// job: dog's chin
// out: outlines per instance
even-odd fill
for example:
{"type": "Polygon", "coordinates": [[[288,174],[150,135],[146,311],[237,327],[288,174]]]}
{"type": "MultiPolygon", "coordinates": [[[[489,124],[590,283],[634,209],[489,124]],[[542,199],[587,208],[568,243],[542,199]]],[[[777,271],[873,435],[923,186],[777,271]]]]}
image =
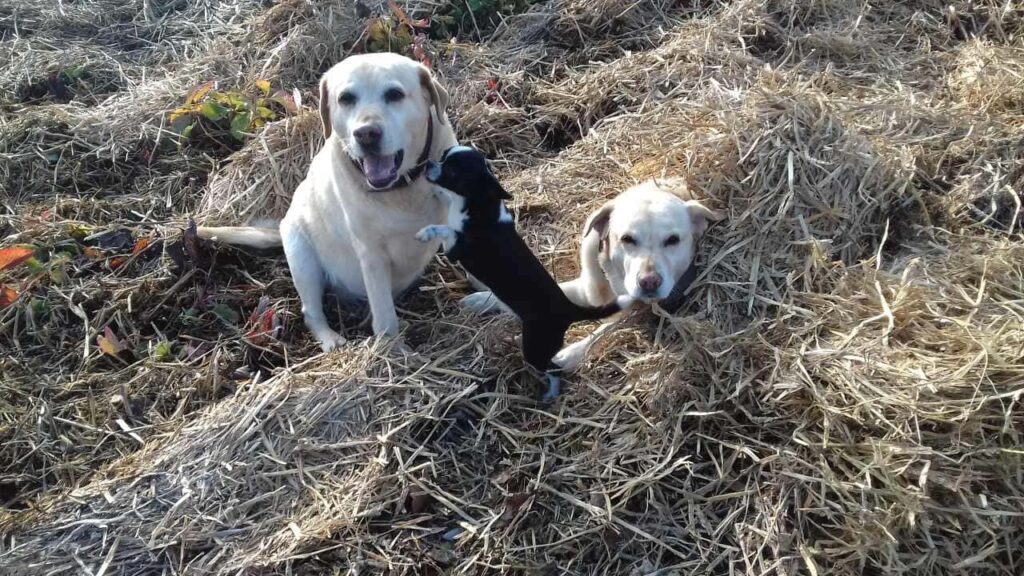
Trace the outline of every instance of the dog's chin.
{"type": "Polygon", "coordinates": [[[373,190],[382,190],[391,187],[399,178],[399,172],[404,156],[403,150],[390,154],[369,154],[365,153],[358,157],[353,155],[353,159],[361,171],[369,187],[373,190]]]}
{"type": "Polygon", "coordinates": [[[637,301],[647,304],[649,304],[662,301],[670,295],[672,287],[663,285],[656,293],[652,294],[646,293],[639,288],[639,286],[627,287],[628,294],[637,301]]]}

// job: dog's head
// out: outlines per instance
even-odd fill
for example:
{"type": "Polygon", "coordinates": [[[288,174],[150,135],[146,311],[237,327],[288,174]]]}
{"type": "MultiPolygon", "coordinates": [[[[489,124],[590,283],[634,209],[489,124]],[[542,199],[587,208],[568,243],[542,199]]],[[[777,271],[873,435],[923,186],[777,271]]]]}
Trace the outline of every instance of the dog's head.
{"type": "Polygon", "coordinates": [[[415,167],[421,152],[430,144],[427,140],[431,106],[435,108],[438,121],[444,124],[449,95],[425,67],[406,57],[388,53],[350,56],[325,73],[320,84],[320,113],[326,139],[339,138],[371,189],[386,189],[415,167]]]}
{"type": "Polygon", "coordinates": [[[625,191],[593,213],[584,227],[584,237],[591,233],[599,234],[605,247],[610,266],[609,275],[621,275],[620,279],[628,294],[638,299],[650,302],[667,298],[675,287],[677,281],[693,263],[697,241],[711,222],[722,220],[724,216],[694,200],[686,200],[651,180],[625,191]]]}
{"type": "Polygon", "coordinates": [[[480,195],[499,200],[511,198],[494,175],[487,163],[486,157],[476,149],[465,146],[456,146],[445,150],[439,162],[428,162],[425,174],[427,180],[460,196],[480,195]]]}

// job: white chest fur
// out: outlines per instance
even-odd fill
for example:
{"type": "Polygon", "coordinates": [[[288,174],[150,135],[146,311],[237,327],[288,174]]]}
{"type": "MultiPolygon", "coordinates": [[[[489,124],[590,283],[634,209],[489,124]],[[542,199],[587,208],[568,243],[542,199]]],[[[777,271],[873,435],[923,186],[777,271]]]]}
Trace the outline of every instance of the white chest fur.
{"type": "Polygon", "coordinates": [[[448,208],[447,213],[447,225],[452,231],[461,233],[464,228],[464,224],[469,215],[464,212],[465,203],[465,199],[444,189],[440,189],[447,203],[448,208]]]}

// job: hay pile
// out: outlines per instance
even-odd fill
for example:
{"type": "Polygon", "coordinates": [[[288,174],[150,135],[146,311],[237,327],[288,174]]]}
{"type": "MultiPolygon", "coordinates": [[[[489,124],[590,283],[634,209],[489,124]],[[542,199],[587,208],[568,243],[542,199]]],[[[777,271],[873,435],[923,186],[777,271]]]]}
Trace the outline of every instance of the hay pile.
{"type": "Polygon", "coordinates": [[[514,340],[515,321],[464,315],[455,304],[468,287],[448,266],[432,267],[419,291],[400,303],[407,339],[420,355],[398,359],[365,338],[364,310],[338,310],[354,343],[324,356],[305,332],[283,258],[204,246],[189,231],[186,219],[226,222],[279,216],[322,138],[314,108],[318,73],[366,43],[367,17],[396,18],[386,2],[84,2],[66,5],[18,0],[0,8],[0,249],[31,245],[36,259],[0,273],[3,297],[18,296],[0,312],[0,563],[3,573],[189,574],[1020,574],[1023,541],[1024,247],[1022,243],[1024,10],[1010,3],[915,0],[886,7],[815,0],[481,2],[471,16],[445,1],[401,2],[410,18],[435,18],[425,49],[453,92],[452,114],[460,137],[495,156],[528,242],[561,280],[574,276],[579,227],[588,213],[626,186],[649,177],[682,177],[708,204],[729,214],[700,244],[701,273],[681,310],[639,310],[601,344],[551,411],[538,408],[514,340]],[[259,79],[300,96],[302,108],[231,144],[199,138],[179,147],[167,119],[195,85],[216,80],[219,90],[250,90],[259,79]]]}

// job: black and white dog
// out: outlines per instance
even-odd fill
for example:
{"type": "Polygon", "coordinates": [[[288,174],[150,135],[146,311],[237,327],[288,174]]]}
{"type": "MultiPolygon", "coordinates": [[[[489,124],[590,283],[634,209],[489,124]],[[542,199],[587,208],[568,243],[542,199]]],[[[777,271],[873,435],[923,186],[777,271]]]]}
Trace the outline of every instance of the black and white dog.
{"type": "Polygon", "coordinates": [[[523,328],[521,345],[525,362],[547,375],[548,389],[542,399],[548,403],[560,394],[560,378],[554,373],[561,369],[551,360],[563,345],[566,330],[577,321],[603,319],[632,305],[633,297],[621,296],[613,303],[600,307],[582,307],[570,301],[516,231],[512,218],[502,201],[511,198],[488,167],[485,157],[475,149],[464,146],[456,146],[444,151],[440,163],[428,162],[425,174],[427,180],[445,189],[449,203],[447,225],[424,226],[415,236],[421,243],[440,238],[449,259],[458,262],[472,275],[484,284],[521,319],[523,328]]]}

